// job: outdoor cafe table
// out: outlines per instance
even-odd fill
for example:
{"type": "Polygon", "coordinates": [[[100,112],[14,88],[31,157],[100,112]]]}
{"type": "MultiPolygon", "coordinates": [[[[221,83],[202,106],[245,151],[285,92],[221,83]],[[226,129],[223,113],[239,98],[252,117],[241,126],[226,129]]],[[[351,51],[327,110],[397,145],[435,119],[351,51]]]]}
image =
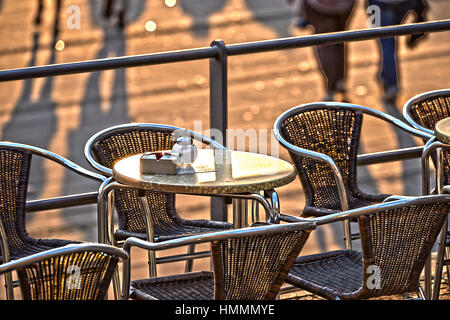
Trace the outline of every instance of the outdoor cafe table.
{"type": "Polygon", "coordinates": [[[120,160],[113,166],[113,179],[119,183],[139,189],[174,193],[217,196],[229,196],[236,198],[233,207],[233,223],[235,228],[245,227],[247,223],[247,199],[259,201],[266,210],[266,217],[268,209],[272,210],[271,216],[277,215],[279,207],[277,196],[273,189],[287,184],[293,181],[296,176],[295,168],[288,162],[272,156],[240,151],[209,149],[199,149],[197,158],[192,165],[194,172],[185,174],[168,175],[160,174],[141,174],[140,167],[140,158],[142,154],[133,155],[120,160]],[[271,204],[265,197],[260,195],[261,191],[269,191],[269,194],[274,194],[271,204]]]}
{"type": "Polygon", "coordinates": [[[450,117],[438,121],[435,128],[435,135],[437,139],[438,140],[445,143],[450,144],[450,117]]]}

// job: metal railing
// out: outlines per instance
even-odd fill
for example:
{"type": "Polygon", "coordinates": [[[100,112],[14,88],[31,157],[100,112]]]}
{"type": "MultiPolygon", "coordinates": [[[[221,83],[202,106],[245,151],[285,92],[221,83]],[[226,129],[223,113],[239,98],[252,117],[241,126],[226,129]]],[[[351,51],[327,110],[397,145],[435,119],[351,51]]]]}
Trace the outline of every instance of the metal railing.
{"type": "MultiPolygon", "coordinates": [[[[214,40],[209,47],[184,50],[101,59],[78,62],[56,64],[15,69],[0,71],[0,82],[83,73],[114,69],[138,67],[196,60],[209,59],[210,63],[209,72],[210,86],[210,127],[220,130],[223,135],[224,142],[226,146],[226,130],[228,126],[228,57],[231,56],[307,47],[318,45],[360,41],[397,36],[450,30],[450,19],[435,21],[367,29],[353,30],[341,32],[294,37],[227,45],[221,40],[214,40]]],[[[26,208],[28,212],[62,208],[97,203],[97,192],[87,193],[62,197],[32,201],[28,202],[26,208]]],[[[358,165],[364,165],[416,158],[421,157],[422,147],[414,147],[403,149],[362,155],[358,156],[358,165]]],[[[224,199],[220,198],[211,198],[211,218],[215,220],[225,220],[227,211],[224,199]]]]}

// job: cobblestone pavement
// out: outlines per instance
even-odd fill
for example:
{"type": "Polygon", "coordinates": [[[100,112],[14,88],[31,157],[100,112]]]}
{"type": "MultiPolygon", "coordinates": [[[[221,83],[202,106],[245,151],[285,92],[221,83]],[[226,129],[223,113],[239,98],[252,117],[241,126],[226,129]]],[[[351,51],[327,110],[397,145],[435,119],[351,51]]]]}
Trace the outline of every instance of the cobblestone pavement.
{"type": "MultiPolygon", "coordinates": [[[[31,0],[2,0],[0,4],[0,36],[5,40],[0,43],[0,69],[4,69],[210,46],[213,39],[222,39],[228,44],[310,34],[311,30],[298,30],[291,27],[293,11],[283,0],[201,0],[158,1],[129,0],[125,17],[126,27],[122,29],[116,27],[117,10],[113,10],[112,19],[106,21],[102,14],[103,0],[80,0],[62,1],[58,25],[55,29],[55,1],[45,1],[40,25],[34,24],[38,2],[31,0]],[[73,11],[67,12],[73,4],[80,9],[80,29],[70,29],[67,24],[73,11]]],[[[0,138],[47,148],[88,168],[82,152],[85,142],[94,133],[111,125],[133,121],[171,124],[193,129],[195,120],[202,120],[204,129],[209,127],[209,89],[208,60],[65,76],[4,83],[0,83],[0,138]]],[[[229,128],[234,129],[271,129],[277,116],[286,109],[299,104],[321,100],[324,95],[321,76],[311,47],[231,57],[229,63],[229,128]]],[[[385,106],[381,101],[381,92],[377,79],[379,54],[376,40],[349,43],[348,89],[350,101],[401,117],[402,104],[411,97],[422,92],[449,87],[450,32],[432,33],[412,51],[405,46],[405,37],[399,37],[400,81],[402,90],[396,106],[385,106]]],[[[29,214],[27,218],[28,231],[32,236],[90,241],[96,241],[96,206],[86,207],[29,214]]],[[[420,194],[420,163],[417,159],[358,168],[358,179],[363,191],[413,195],[420,194]]],[[[98,186],[46,161],[37,160],[33,161],[29,199],[51,197],[97,190],[98,186]]],[[[397,131],[378,120],[366,118],[363,125],[361,153],[366,153],[418,145],[422,142],[397,131]]],[[[342,224],[333,224],[314,231],[304,250],[304,254],[342,248],[342,224]]],[[[282,212],[299,216],[305,200],[298,180],[278,189],[282,212]]],[[[177,208],[181,216],[188,218],[209,218],[209,199],[181,195],[177,200],[177,208]]],[[[430,20],[449,18],[450,0],[430,0],[430,20]]],[[[366,28],[366,18],[363,0],[359,1],[350,25],[351,29],[366,28]]],[[[133,266],[133,276],[138,277],[146,274],[145,254],[138,254],[133,266]]],[[[158,266],[160,275],[183,271],[183,263],[158,266]]],[[[208,268],[208,262],[195,263],[196,269],[208,268]]],[[[289,160],[287,153],[280,149],[279,157],[289,160]]],[[[270,142],[260,141],[260,150],[270,142]]]]}

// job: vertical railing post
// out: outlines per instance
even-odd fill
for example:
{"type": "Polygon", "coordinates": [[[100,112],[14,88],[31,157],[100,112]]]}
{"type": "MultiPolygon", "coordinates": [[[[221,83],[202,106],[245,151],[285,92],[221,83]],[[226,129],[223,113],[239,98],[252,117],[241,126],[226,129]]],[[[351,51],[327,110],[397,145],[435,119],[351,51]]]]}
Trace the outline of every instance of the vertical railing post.
{"type": "MultiPolygon", "coordinates": [[[[228,124],[227,85],[228,78],[227,71],[227,50],[223,40],[215,40],[211,43],[211,47],[217,48],[218,54],[214,58],[210,58],[209,77],[210,75],[210,129],[216,129],[209,132],[220,131],[222,135],[221,139],[224,146],[227,146],[227,140],[226,133],[228,124]]],[[[211,219],[219,221],[227,221],[227,205],[224,198],[220,197],[211,197],[211,219]]],[[[219,137],[210,137],[216,139],[219,137]]]]}

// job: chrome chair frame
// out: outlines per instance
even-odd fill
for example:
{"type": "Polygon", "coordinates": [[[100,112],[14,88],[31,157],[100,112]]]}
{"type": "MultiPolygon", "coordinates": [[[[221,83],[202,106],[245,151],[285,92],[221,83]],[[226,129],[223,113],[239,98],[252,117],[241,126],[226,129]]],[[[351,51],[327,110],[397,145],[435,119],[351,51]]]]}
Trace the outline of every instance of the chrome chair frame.
{"type": "MultiPolygon", "coordinates": [[[[309,221],[314,223],[319,226],[331,223],[353,219],[358,217],[375,213],[386,210],[398,209],[408,205],[421,204],[421,198],[433,197],[437,199],[442,199],[450,203],[450,194],[439,194],[437,195],[425,195],[421,197],[405,196],[391,196],[385,199],[382,203],[374,205],[332,214],[326,216],[313,218],[302,218],[282,213],[281,216],[283,220],[292,223],[309,221]]],[[[423,300],[430,299],[434,299],[430,292],[424,291],[419,285],[418,292],[423,300]]],[[[443,225],[447,224],[447,218],[443,225]]],[[[425,287],[427,279],[425,276],[425,287]]],[[[448,191],[450,192],[450,187],[448,191]]]]}
{"type": "MultiPolygon", "coordinates": [[[[297,113],[304,107],[309,107],[338,108],[342,108],[361,112],[385,121],[413,135],[423,138],[430,138],[431,135],[415,128],[409,126],[405,123],[394,117],[381,111],[358,105],[346,103],[332,102],[316,102],[297,106],[290,109],[281,114],[276,120],[274,124],[274,135],[281,145],[289,151],[297,155],[324,162],[331,168],[335,179],[342,208],[342,211],[348,211],[348,201],[344,182],[339,168],[332,158],[325,154],[298,147],[286,141],[281,133],[280,128],[283,121],[288,117],[297,113]]],[[[351,233],[350,220],[344,220],[344,226],[345,244],[347,249],[352,249],[351,238],[352,238],[351,233]]]]}
{"type": "MultiPolygon", "coordinates": [[[[34,146],[19,143],[4,141],[0,141],[0,149],[3,147],[13,148],[25,151],[52,161],[84,177],[101,182],[105,182],[105,177],[94,172],[90,171],[67,159],[53,152],[34,146]]],[[[2,254],[4,263],[8,263],[10,260],[10,256],[6,234],[3,224],[0,219],[0,241],[2,254]]],[[[12,277],[10,273],[5,273],[6,293],[8,299],[14,299],[12,277]]]]}
{"type": "MultiPolygon", "coordinates": [[[[87,142],[84,149],[86,160],[97,170],[106,177],[99,189],[98,200],[98,238],[100,243],[109,243],[115,245],[119,245],[114,238],[114,227],[113,202],[111,198],[111,191],[119,189],[130,189],[139,190],[139,189],[121,184],[112,179],[112,169],[105,167],[97,162],[93,153],[93,145],[98,139],[104,135],[122,131],[125,129],[134,130],[145,129],[163,131],[171,133],[177,130],[181,130],[188,133],[193,139],[213,148],[221,150],[226,150],[226,148],[217,142],[196,132],[178,127],[160,124],[148,123],[128,123],[107,128],[93,135],[87,142]]],[[[279,200],[276,192],[273,189],[264,191],[264,196],[258,193],[248,194],[225,194],[219,195],[215,194],[195,195],[198,196],[215,196],[224,197],[233,199],[235,211],[235,214],[242,214],[245,220],[247,217],[247,200],[252,200],[252,219],[259,219],[258,207],[255,203],[261,204],[265,211],[267,221],[279,223],[279,200]],[[271,203],[265,198],[270,198],[271,203]]],[[[187,255],[157,259],[154,253],[149,253],[149,274],[156,277],[156,264],[184,260],[188,260],[186,266],[186,272],[190,271],[192,265],[190,261],[193,258],[201,258],[209,255],[209,252],[203,252],[193,253],[193,248],[190,248],[187,255]]],[[[150,216],[150,210],[147,208],[148,204],[142,196],[140,200],[146,212],[144,212],[144,219],[147,231],[147,239],[151,241],[153,233],[150,216]]]]}
{"type": "Polygon", "coordinates": [[[431,98],[440,97],[450,96],[450,89],[444,89],[442,90],[437,90],[431,91],[416,95],[408,100],[403,106],[403,115],[407,122],[415,128],[428,134],[431,137],[425,138],[428,139],[434,136],[434,131],[424,127],[419,124],[415,121],[411,115],[411,109],[413,105],[423,100],[426,100],[431,98]]]}
{"type": "Polygon", "coordinates": [[[171,249],[180,247],[200,244],[210,242],[236,238],[246,236],[276,233],[288,232],[296,230],[314,230],[316,227],[316,223],[308,220],[293,223],[281,224],[271,224],[260,226],[222,231],[175,239],[165,241],[157,243],[147,241],[133,237],[128,238],[124,243],[123,248],[128,254],[130,258],[126,264],[124,264],[123,273],[122,291],[121,295],[122,299],[127,299],[130,289],[130,277],[131,255],[131,248],[136,247],[150,251],[157,251],[171,249]]]}
{"type": "Polygon", "coordinates": [[[56,257],[67,254],[76,253],[87,251],[104,252],[114,255],[119,257],[126,266],[129,259],[128,253],[122,249],[114,247],[109,245],[94,243],[81,243],[77,244],[66,245],[66,246],[48,250],[38,253],[6,263],[0,265],[0,274],[9,273],[15,270],[19,269],[24,268],[33,264],[56,257]]]}
{"type": "MultiPolygon", "coordinates": [[[[434,131],[417,123],[412,116],[412,107],[416,104],[426,100],[441,97],[450,97],[450,89],[443,89],[439,90],[434,90],[419,94],[409,99],[403,106],[403,115],[407,122],[415,128],[429,135],[429,138],[423,137],[426,142],[422,154],[421,164],[422,166],[422,195],[435,194],[441,194],[446,191],[442,180],[443,176],[442,155],[442,150],[446,149],[450,149],[450,146],[437,140],[434,135],[434,131]],[[435,155],[437,157],[436,166],[436,188],[430,191],[430,163],[429,158],[435,155]]],[[[438,250],[435,268],[435,279],[432,285],[431,264],[431,256],[425,267],[425,292],[434,299],[439,299],[440,283],[442,275],[443,262],[445,251],[448,228],[446,221],[440,235],[439,240],[438,250]]]]}

